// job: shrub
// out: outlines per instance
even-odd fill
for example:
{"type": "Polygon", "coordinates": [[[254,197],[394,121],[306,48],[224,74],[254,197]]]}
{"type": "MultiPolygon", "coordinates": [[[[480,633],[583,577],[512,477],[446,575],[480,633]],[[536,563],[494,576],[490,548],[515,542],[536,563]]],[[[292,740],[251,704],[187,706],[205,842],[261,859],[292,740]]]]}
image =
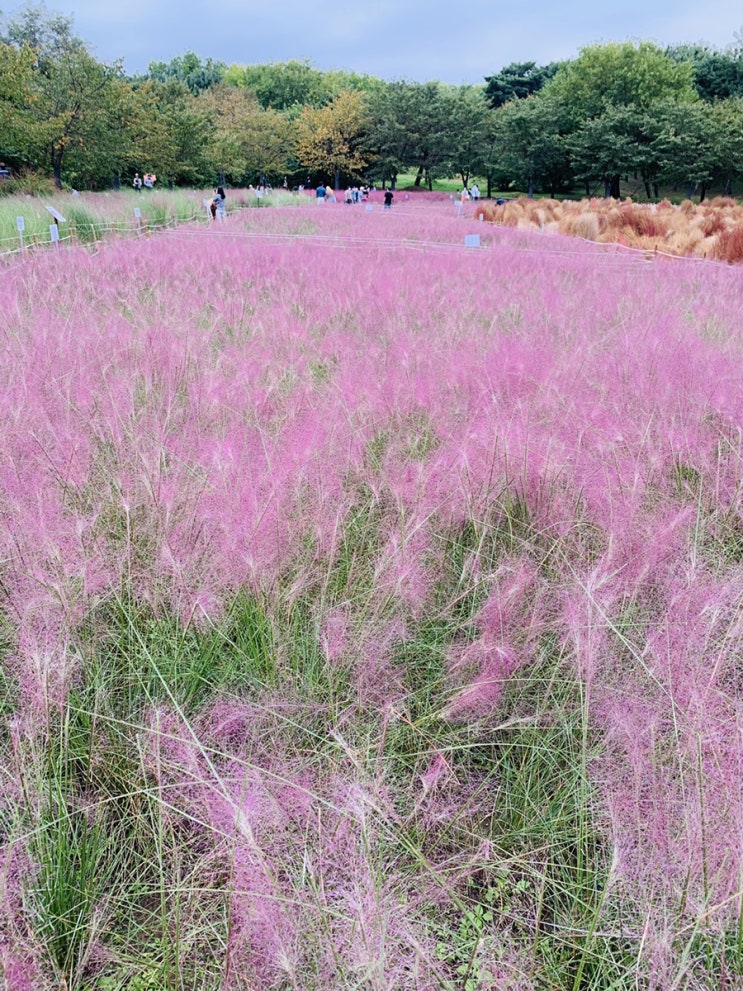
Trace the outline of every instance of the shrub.
{"type": "Polygon", "coordinates": [[[52,180],[45,174],[27,170],[0,183],[0,196],[9,196],[15,194],[34,196],[52,196],[56,190],[52,180]]]}
{"type": "Polygon", "coordinates": [[[708,237],[725,231],[727,226],[724,218],[721,213],[716,212],[708,214],[701,219],[699,224],[699,228],[705,237],[708,237]]]}
{"type": "Polygon", "coordinates": [[[582,213],[575,217],[572,223],[572,231],[573,235],[590,241],[597,241],[599,236],[600,230],[599,217],[593,212],[582,213]]]}
{"type": "Polygon", "coordinates": [[[743,261],[743,223],[739,223],[731,228],[722,231],[719,235],[712,253],[712,257],[718,260],[722,260],[732,264],[743,261]]]}

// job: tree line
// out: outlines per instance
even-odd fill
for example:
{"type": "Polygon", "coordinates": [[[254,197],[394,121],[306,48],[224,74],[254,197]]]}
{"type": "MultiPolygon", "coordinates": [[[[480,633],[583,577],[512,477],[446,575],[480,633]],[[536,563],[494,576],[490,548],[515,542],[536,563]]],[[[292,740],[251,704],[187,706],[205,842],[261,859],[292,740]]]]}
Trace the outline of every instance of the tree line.
{"type": "Polygon", "coordinates": [[[650,42],[586,45],[574,59],[539,67],[535,62],[512,63],[477,85],[454,86],[436,82],[387,81],[350,72],[320,70],[305,62],[232,65],[188,53],[166,62],[152,62],[144,75],[128,76],[120,63],[101,63],[74,32],[71,18],[32,6],[0,22],[0,159],[15,173],[30,170],[50,175],[58,186],[97,189],[130,183],[135,170],[156,172],[161,183],[188,185],[280,183],[330,182],[339,185],[361,180],[394,186],[400,174],[414,172],[416,185],[431,187],[436,178],[458,176],[466,186],[475,176],[486,179],[488,191],[514,189],[555,194],[573,191],[619,196],[620,180],[633,176],[651,198],[668,185],[688,195],[714,188],[731,193],[743,174],[743,44],[719,50],[701,44],[663,48],[650,42]]]}

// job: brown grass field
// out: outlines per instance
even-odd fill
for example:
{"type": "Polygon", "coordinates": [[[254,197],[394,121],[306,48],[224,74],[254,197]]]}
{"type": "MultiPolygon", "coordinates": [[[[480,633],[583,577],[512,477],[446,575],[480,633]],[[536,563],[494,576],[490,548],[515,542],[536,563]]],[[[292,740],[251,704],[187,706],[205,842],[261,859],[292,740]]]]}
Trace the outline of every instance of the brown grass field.
{"type": "Polygon", "coordinates": [[[577,201],[561,201],[549,199],[532,200],[521,198],[499,205],[492,203],[478,203],[475,215],[489,222],[522,229],[539,229],[545,232],[574,236],[599,243],[616,243],[631,248],[680,256],[694,256],[735,263],[743,261],[743,206],[737,200],[726,197],[717,197],[698,205],[687,199],[678,206],[664,200],[657,204],[638,204],[629,199],[621,201],[594,198],[577,201]]]}

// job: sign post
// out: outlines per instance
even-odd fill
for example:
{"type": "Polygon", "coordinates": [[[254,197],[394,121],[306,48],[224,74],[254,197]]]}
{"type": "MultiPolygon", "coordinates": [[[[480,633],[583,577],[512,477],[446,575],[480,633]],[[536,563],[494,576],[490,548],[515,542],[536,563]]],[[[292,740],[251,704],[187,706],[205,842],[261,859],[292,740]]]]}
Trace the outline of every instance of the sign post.
{"type": "Polygon", "coordinates": [[[23,216],[17,216],[17,228],[19,235],[20,245],[20,249],[22,253],[25,251],[25,247],[23,233],[25,229],[25,220],[23,216]]]}

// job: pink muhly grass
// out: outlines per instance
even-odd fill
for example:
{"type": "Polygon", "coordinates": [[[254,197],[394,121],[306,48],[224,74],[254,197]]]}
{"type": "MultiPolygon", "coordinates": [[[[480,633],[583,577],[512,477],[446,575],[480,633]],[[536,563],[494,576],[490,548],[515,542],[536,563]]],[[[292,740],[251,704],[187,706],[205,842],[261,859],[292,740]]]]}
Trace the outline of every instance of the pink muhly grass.
{"type": "MultiPolygon", "coordinates": [[[[155,614],[217,626],[238,590],[254,593],[265,606],[276,638],[277,697],[220,700],[189,725],[167,707],[142,714],[142,761],[167,820],[230,891],[230,985],[248,976],[263,988],[300,981],[305,966],[328,988],[348,979],[425,987],[441,976],[425,913],[476,868],[468,839],[456,853],[457,880],[444,895],[434,868],[414,900],[410,867],[397,860],[397,831],[420,816],[430,848],[480,785],[430,733],[431,711],[410,720],[400,651],[429,623],[442,626],[440,641],[418,645],[426,660],[446,658],[440,684],[424,685],[448,733],[473,732],[508,703],[507,686],[539,657],[573,664],[586,736],[602,753],[586,762],[592,804],[617,857],[611,881],[623,892],[623,912],[646,929],[648,946],[687,923],[732,930],[740,882],[741,807],[737,657],[740,653],[740,292],[725,266],[634,262],[583,245],[502,228],[483,231],[484,250],[466,253],[461,241],[471,222],[413,202],[387,216],[308,208],[235,217],[230,238],[177,233],[157,241],[30,258],[0,282],[0,325],[8,351],[0,372],[0,562],[4,612],[13,628],[12,668],[30,729],[82,678],[81,625],[101,603],[128,594],[155,614]],[[286,618],[300,605],[329,674],[349,677],[335,704],[300,698],[286,618]],[[404,729],[420,749],[398,783],[353,721],[360,713],[388,741],[404,729]],[[311,223],[318,240],[295,237],[311,223]]],[[[6,960],[25,960],[25,936],[15,931],[2,947],[6,960]]]]}
{"type": "Polygon", "coordinates": [[[0,974],[4,979],[4,987],[9,991],[31,991],[41,986],[41,971],[40,948],[30,927],[24,901],[24,882],[33,869],[26,852],[22,845],[9,840],[0,845],[0,974]]]}
{"type": "Polygon", "coordinates": [[[484,636],[454,655],[453,666],[455,671],[470,671],[465,686],[455,693],[443,709],[442,716],[446,721],[453,722],[468,718],[477,719],[489,715],[499,703],[508,680],[518,666],[515,654],[509,646],[494,642],[489,636],[484,636]]]}

